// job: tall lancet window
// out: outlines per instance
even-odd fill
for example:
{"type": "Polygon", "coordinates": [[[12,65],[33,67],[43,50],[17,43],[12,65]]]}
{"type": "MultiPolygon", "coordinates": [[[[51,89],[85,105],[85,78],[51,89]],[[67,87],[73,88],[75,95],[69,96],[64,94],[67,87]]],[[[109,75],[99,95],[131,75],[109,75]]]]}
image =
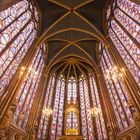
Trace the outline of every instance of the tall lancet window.
{"type": "Polygon", "coordinates": [[[140,86],[140,12],[139,14],[140,9],[140,5],[138,5],[135,3],[129,0],[116,0],[118,1],[114,1],[113,6],[109,6],[109,9],[112,9],[114,13],[114,18],[110,18],[110,20],[108,20],[109,35],[119,53],[120,54],[131,73],[134,77],[139,86],[140,86]]]}
{"type": "Polygon", "coordinates": [[[63,75],[61,75],[58,79],[56,85],[56,91],[55,95],[54,104],[53,112],[52,121],[50,133],[50,139],[52,140],[56,139],[57,136],[61,136],[62,135],[63,119],[64,104],[64,100],[65,86],[65,78],[64,80],[63,75]]]}
{"type": "Polygon", "coordinates": [[[94,139],[93,130],[93,125],[91,113],[90,109],[91,109],[90,107],[89,94],[88,88],[87,81],[83,76],[83,74],[80,78],[79,82],[79,86],[80,102],[81,117],[82,131],[82,135],[83,135],[85,139],[89,139],[92,140],[94,139]]]}
{"type": "Polygon", "coordinates": [[[108,90],[109,94],[116,117],[120,130],[122,130],[129,127],[133,122],[132,117],[132,115],[130,111],[127,103],[128,101],[128,94],[129,94],[126,86],[123,80],[121,79],[117,79],[116,76],[117,67],[115,65],[107,49],[105,49],[103,45],[100,44],[100,52],[101,58],[100,63],[104,76],[108,90]],[[111,76],[113,78],[108,78],[111,76]],[[109,76],[108,74],[109,71],[109,76]]]}
{"type": "Polygon", "coordinates": [[[13,77],[18,67],[34,40],[37,33],[38,14],[35,5],[30,1],[26,0],[22,0],[0,12],[0,100],[2,101],[6,94],[4,91],[13,77]]]}
{"type": "Polygon", "coordinates": [[[77,92],[76,79],[73,77],[71,77],[68,81],[68,90],[67,95],[68,93],[67,98],[68,103],[70,103],[72,100],[75,105],[77,98],[77,92]]]}
{"type": "Polygon", "coordinates": [[[107,133],[105,125],[105,121],[103,115],[101,104],[100,98],[96,83],[94,76],[90,75],[89,79],[91,92],[93,105],[93,111],[92,109],[93,116],[95,119],[98,136],[98,139],[103,139],[101,140],[107,139],[107,133]]]}
{"type": "MultiPolygon", "coordinates": [[[[45,100],[42,113],[39,125],[38,133],[37,137],[40,139],[44,139],[47,138],[48,132],[47,134],[48,130],[48,127],[51,115],[52,112],[49,111],[52,111],[52,107],[53,101],[52,102],[53,98],[54,90],[55,86],[54,88],[55,82],[55,75],[51,77],[49,81],[48,88],[47,88],[45,100]]],[[[44,86],[46,86],[45,84],[44,86]]]]}
{"type": "Polygon", "coordinates": [[[22,84],[17,97],[18,103],[16,110],[13,117],[13,122],[19,126],[20,127],[24,129],[26,128],[26,125],[28,121],[28,116],[29,118],[30,113],[37,90],[39,82],[40,82],[40,78],[43,70],[44,64],[43,50],[44,44],[38,49],[38,50],[35,55],[32,61],[31,65],[28,69],[28,73],[27,73],[25,81],[22,84]]]}

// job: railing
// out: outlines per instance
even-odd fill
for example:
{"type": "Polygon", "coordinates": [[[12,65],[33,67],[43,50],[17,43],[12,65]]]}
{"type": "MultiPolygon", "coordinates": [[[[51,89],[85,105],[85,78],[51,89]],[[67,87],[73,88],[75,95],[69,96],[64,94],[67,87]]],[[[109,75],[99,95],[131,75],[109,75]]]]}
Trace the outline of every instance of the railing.
{"type": "Polygon", "coordinates": [[[28,140],[29,139],[29,135],[23,130],[19,128],[13,124],[9,124],[11,125],[7,128],[3,129],[0,130],[0,140],[28,140]]]}
{"type": "Polygon", "coordinates": [[[118,140],[126,139],[130,139],[134,140],[138,139],[136,138],[137,134],[137,131],[136,126],[132,126],[128,128],[121,132],[117,135],[118,140]]]}

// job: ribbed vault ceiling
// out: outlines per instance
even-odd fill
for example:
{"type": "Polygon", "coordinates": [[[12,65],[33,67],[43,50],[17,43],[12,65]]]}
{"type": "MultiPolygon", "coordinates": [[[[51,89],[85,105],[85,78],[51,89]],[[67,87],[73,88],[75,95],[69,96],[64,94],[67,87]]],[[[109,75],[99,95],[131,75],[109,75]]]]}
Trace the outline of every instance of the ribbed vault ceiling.
{"type": "Polygon", "coordinates": [[[38,4],[39,5],[42,17],[41,31],[40,42],[45,41],[47,45],[48,49],[48,63],[53,63],[54,61],[59,59],[63,57],[73,55],[88,59],[89,61],[93,61],[92,60],[96,63],[97,57],[97,45],[100,41],[104,41],[103,26],[103,10],[105,6],[106,2],[106,0],[37,0],[38,4]]]}
{"type": "Polygon", "coordinates": [[[87,75],[91,72],[93,72],[92,66],[89,64],[85,62],[83,61],[85,60],[80,59],[77,57],[67,57],[63,59],[60,60],[62,61],[57,63],[52,67],[52,71],[50,72],[54,73],[58,73],[58,75],[62,75],[66,77],[68,79],[70,77],[74,77],[78,79],[80,75],[87,75]]]}

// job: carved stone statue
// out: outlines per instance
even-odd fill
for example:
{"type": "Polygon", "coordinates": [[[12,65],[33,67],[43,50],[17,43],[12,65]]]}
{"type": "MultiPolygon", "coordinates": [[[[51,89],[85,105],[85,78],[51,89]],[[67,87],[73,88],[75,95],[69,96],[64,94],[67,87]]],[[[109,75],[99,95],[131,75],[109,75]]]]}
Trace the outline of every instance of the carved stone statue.
{"type": "Polygon", "coordinates": [[[114,122],[113,124],[113,128],[107,123],[107,127],[109,135],[109,140],[114,140],[115,138],[113,130],[114,129],[116,132],[118,128],[116,124],[114,122]]]}
{"type": "Polygon", "coordinates": [[[132,100],[129,100],[128,103],[129,109],[131,110],[132,114],[134,120],[138,131],[138,135],[140,136],[140,114],[136,108],[133,104],[132,100]]]}
{"type": "Polygon", "coordinates": [[[0,124],[0,129],[4,129],[8,127],[11,121],[13,115],[17,106],[17,99],[15,99],[11,106],[4,116],[0,124]]]}
{"type": "Polygon", "coordinates": [[[37,122],[35,122],[31,130],[31,140],[35,140],[37,128],[38,126],[37,122]]]}

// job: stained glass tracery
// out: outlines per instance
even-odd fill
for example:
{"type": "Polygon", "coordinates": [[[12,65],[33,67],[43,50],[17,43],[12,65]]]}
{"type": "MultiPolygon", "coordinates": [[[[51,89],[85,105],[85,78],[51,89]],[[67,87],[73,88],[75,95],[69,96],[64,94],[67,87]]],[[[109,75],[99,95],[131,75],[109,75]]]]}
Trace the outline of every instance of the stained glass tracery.
{"type": "Polygon", "coordinates": [[[140,50],[139,46],[140,42],[140,15],[139,10],[140,12],[140,6],[133,2],[129,0],[118,0],[115,2],[114,0],[115,6],[114,10],[112,7],[114,14],[114,18],[110,18],[112,19],[108,21],[109,28],[108,33],[109,31],[109,35],[115,46],[120,55],[123,59],[124,61],[131,73],[138,85],[140,86],[140,65],[139,67],[140,59],[140,50]]]}
{"type": "Polygon", "coordinates": [[[101,104],[100,98],[96,83],[94,76],[90,76],[89,78],[91,93],[92,97],[93,107],[95,114],[94,112],[95,117],[97,132],[98,132],[97,136],[98,134],[98,139],[107,139],[107,133],[106,129],[105,122],[103,115],[101,104]],[[94,110],[97,109],[98,109],[98,111],[94,110]]]}
{"type": "Polygon", "coordinates": [[[55,97],[54,104],[53,113],[50,133],[50,139],[52,140],[56,138],[56,136],[60,136],[62,135],[63,119],[64,104],[64,100],[65,86],[65,79],[63,77],[59,77],[57,83],[55,97]]]}
{"type": "Polygon", "coordinates": [[[76,79],[73,77],[71,77],[68,81],[68,92],[67,99],[69,104],[72,100],[74,104],[75,102],[76,104],[77,94],[77,90],[76,79]]]}
{"type": "Polygon", "coordinates": [[[44,64],[44,58],[42,52],[43,54],[42,46],[36,53],[32,61],[31,65],[28,70],[25,81],[22,84],[17,97],[18,103],[17,107],[13,116],[13,123],[14,123],[20,127],[24,129],[25,129],[28,122],[28,118],[30,114],[30,111],[32,107],[34,99],[36,95],[36,93],[40,79],[43,70],[44,64]]]}
{"type": "Polygon", "coordinates": [[[33,42],[37,33],[38,18],[38,14],[37,10],[35,6],[36,5],[32,6],[33,5],[31,1],[30,2],[26,0],[23,0],[18,2],[4,10],[0,12],[0,87],[1,95],[0,93],[1,102],[5,96],[4,91],[5,89],[8,85],[15,73],[19,66],[19,65],[33,42]]]}
{"type": "Polygon", "coordinates": [[[129,127],[129,126],[133,124],[132,114],[131,113],[128,106],[128,90],[124,82],[120,79],[118,79],[115,83],[112,79],[108,79],[105,74],[107,70],[111,70],[115,65],[112,59],[112,58],[108,52],[103,46],[102,44],[99,45],[102,45],[102,50],[100,63],[104,76],[105,80],[108,90],[111,102],[114,109],[115,114],[117,119],[120,130],[122,130],[129,127]]]}
{"type": "MultiPolygon", "coordinates": [[[[37,137],[39,138],[43,138],[43,139],[47,138],[47,131],[50,119],[51,115],[50,117],[51,114],[48,114],[48,111],[47,114],[43,114],[43,110],[42,113],[41,118],[39,124],[38,133],[37,137]]],[[[43,108],[44,109],[51,109],[52,107],[53,94],[54,90],[55,82],[55,74],[49,81],[49,83],[46,94],[45,101],[43,108]]]]}
{"type": "MultiPolygon", "coordinates": [[[[29,49],[33,42],[35,38],[37,33],[38,20],[38,13],[36,8],[31,1],[26,0],[22,0],[8,8],[0,12],[0,101],[3,100],[7,93],[4,93],[4,91],[10,82],[19,66],[29,49]]],[[[112,18],[108,25],[110,25],[109,30],[109,35],[122,58],[123,58],[131,73],[134,77],[139,86],[140,84],[140,71],[139,73],[140,65],[140,52],[138,44],[140,43],[140,6],[136,4],[129,0],[117,0],[113,6],[113,8],[109,7],[106,18],[110,21],[111,10],[114,9],[114,18],[112,18]]],[[[45,139],[47,134],[49,121],[51,122],[51,129],[49,135],[52,140],[56,138],[56,136],[61,136],[62,134],[64,119],[63,121],[65,107],[64,109],[65,85],[66,83],[64,78],[60,76],[58,79],[55,76],[50,79],[48,88],[47,88],[44,106],[44,108],[49,108],[53,107],[52,123],[50,120],[50,116],[42,113],[40,123],[39,125],[38,138],[42,138],[45,139]],[[56,91],[54,86],[55,80],[57,84],[56,91]],[[55,94],[54,99],[54,107],[53,104],[53,94],[55,94]]],[[[33,59],[31,65],[31,69],[28,71],[26,80],[22,84],[17,96],[18,104],[15,112],[13,116],[13,123],[17,124],[21,128],[25,129],[28,122],[28,118],[34,101],[41,76],[43,70],[44,62],[42,47],[46,46],[44,44],[38,50],[33,59]]],[[[91,105],[89,95],[89,89],[86,78],[81,77],[77,84],[76,81],[72,76],[68,81],[68,94],[67,99],[70,104],[71,99],[76,105],[77,97],[77,90],[79,90],[79,94],[80,100],[82,134],[84,135],[85,139],[94,140],[94,132],[92,116],[90,110],[91,105]],[[79,89],[76,88],[79,83],[79,89]]],[[[110,97],[120,130],[127,128],[133,123],[132,115],[129,109],[127,104],[128,98],[127,94],[128,90],[123,81],[119,80],[120,81],[115,82],[104,77],[106,82],[110,97]]],[[[100,110],[100,114],[97,115],[95,119],[98,134],[98,138],[106,139],[107,136],[103,114],[98,91],[96,83],[94,77],[90,77],[89,79],[92,98],[93,106],[100,110]]],[[[107,69],[111,69],[115,65],[108,51],[100,45],[102,51],[101,62],[101,67],[103,72],[105,73],[107,69]]],[[[70,112],[68,115],[66,127],[69,128],[78,128],[78,117],[74,112],[70,112]]]]}
{"type": "Polygon", "coordinates": [[[87,82],[85,78],[81,77],[79,83],[80,100],[81,113],[81,117],[82,131],[82,135],[83,135],[85,139],[93,140],[94,139],[93,132],[93,126],[92,117],[90,111],[90,107],[89,94],[87,82]]]}
{"type": "Polygon", "coordinates": [[[78,129],[78,120],[77,116],[75,112],[70,112],[67,117],[67,121],[66,128],[69,129],[78,129]]]}

